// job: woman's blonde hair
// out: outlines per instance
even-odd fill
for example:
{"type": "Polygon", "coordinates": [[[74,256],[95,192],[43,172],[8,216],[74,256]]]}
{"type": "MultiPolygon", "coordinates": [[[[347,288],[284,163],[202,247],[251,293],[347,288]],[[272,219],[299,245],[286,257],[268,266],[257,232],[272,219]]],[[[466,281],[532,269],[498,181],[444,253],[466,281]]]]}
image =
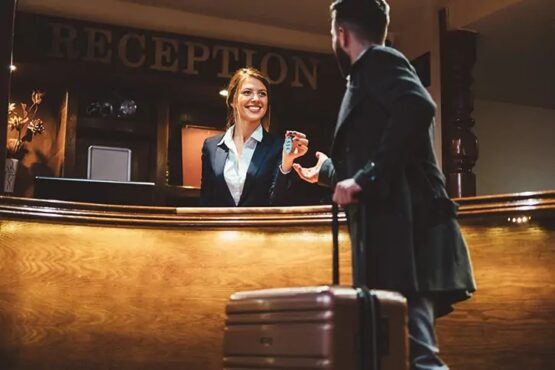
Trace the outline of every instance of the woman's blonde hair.
{"type": "Polygon", "coordinates": [[[236,101],[240,88],[245,80],[249,77],[255,78],[263,83],[267,91],[268,103],[266,111],[261,120],[262,127],[267,131],[269,130],[270,122],[270,83],[267,77],[260,71],[252,67],[245,67],[237,70],[232,77],[229,82],[227,89],[228,94],[226,99],[227,113],[227,118],[226,127],[229,127],[236,123],[236,112],[233,105],[236,101]]]}

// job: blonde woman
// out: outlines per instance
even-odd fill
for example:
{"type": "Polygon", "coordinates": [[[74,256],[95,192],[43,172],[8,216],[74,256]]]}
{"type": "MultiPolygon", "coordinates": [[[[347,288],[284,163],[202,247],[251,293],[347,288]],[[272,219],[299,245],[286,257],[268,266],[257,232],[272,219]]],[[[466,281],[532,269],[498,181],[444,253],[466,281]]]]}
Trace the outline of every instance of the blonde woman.
{"type": "Polygon", "coordinates": [[[227,88],[228,94],[226,102],[228,112],[227,131],[223,134],[205,139],[202,151],[201,206],[213,207],[258,206],[278,205],[283,204],[285,194],[289,188],[291,171],[294,160],[307,152],[308,141],[303,133],[288,130],[285,135],[290,138],[286,143],[267,132],[270,122],[270,107],[269,80],[259,71],[250,67],[238,69],[232,77],[227,88]]]}

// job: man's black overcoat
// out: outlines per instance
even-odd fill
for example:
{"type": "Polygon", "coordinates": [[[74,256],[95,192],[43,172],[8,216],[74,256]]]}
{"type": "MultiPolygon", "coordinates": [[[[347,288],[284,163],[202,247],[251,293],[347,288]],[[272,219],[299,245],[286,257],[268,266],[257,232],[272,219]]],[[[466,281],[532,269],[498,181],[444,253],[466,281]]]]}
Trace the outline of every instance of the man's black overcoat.
{"type": "Polygon", "coordinates": [[[394,49],[382,46],[371,46],[352,66],[335,130],[330,158],[321,168],[319,182],[333,188],[336,182],[352,177],[363,189],[359,205],[349,206],[347,212],[353,250],[354,270],[361,270],[356,257],[361,249],[365,251],[368,272],[363,274],[366,278],[357,277],[354,271],[354,279],[373,288],[396,290],[407,294],[424,293],[437,296],[441,304],[438,308],[440,314],[447,312],[451,304],[468,297],[475,289],[471,265],[467,248],[456,221],[456,205],[448,199],[443,175],[439,169],[433,148],[432,139],[435,104],[418,78],[414,69],[403,55],[394,49]]]}

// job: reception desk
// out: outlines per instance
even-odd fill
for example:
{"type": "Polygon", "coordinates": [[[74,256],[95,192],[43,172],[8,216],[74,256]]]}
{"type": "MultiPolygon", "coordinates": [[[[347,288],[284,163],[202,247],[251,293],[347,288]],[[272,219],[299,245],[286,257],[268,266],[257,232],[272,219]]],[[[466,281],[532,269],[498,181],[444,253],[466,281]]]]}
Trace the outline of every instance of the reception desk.
{"type": "MultiPolygon", "coordinates": [[[[247,209],[221,209],[121,206],[0,197],[0,368],[5,369],[171,369],[204,370],[220,369],[225,302],[233,291],[276,287],[327,284],[331,279],[331,217],[327,206],[247,209]]],[[[526,370],[555,368],[553,346],[555,335],[555,191],[491,197],[461,199],[460,221],[471,251],[479,290],[472,299],[459,305],[453,314],[437,322],[443,356],[453,370],[526,370]]],[[[341,217],[340,250],[342,283],[350,284],[350,247],[344,217],[341,217]]]]}

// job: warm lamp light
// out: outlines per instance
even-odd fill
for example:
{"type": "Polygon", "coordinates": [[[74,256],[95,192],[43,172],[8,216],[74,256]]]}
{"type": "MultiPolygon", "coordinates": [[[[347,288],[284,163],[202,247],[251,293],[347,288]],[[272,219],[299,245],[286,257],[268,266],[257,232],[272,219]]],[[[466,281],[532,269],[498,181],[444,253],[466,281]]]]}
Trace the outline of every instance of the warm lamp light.
{"type": "Polygon", "coordinates": [[[517,217],[509,217],[508,216],[507,221],[511,223],[521,224],[530,222],[532,218],[531,216],[519,216],[517,217]]]}

